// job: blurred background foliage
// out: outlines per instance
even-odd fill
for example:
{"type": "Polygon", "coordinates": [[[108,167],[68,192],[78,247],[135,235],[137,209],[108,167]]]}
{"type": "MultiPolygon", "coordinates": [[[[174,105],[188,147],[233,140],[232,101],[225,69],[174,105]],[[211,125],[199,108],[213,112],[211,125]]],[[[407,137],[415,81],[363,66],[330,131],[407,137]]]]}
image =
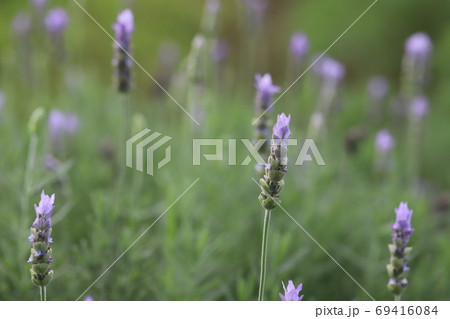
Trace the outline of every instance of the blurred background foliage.
{"type": "MultiPolygon", "coordinates": [[[[226,163],[204,162],[199,168],[191,165],[191,135],[218,138],[251,137],[254,99],[253,74],[271,72],[275,83],[285,88],[291,83],[286,71],[290,35],[297,30],[303,30],[311,40],[311,57],[327,48],[373,1],[359,0],[282,0],[270,1],[268,14],[259,36],[247,31],[242,0],[223,0],[217,35],[230,44],[226,81],[210,89],[207,121],[200,130],[192,132],[190,119],[159,91],[146,74],[135,65],[130,103],[133,114],[140,114],[141,124],[133,126],[133,132],[148,127],[173,137],[173,161],[153,178],[128,169],[130,184],[117,187],[117,143],[123,123],[120,99],[112,85],[112,40],[72,1],[50,1],[51,6],[61,5],[68,10],[70,21],[65,37],[66,59],[62,64],[52,58],[51,44],[43,34],[33,29],[28,53],[32,56],[32,74],[24,76],[21,48],[11,29],[11,20],[20,11],[33,11],[28,1],[2,0],[0,6],[0,88],[8,99],[0,116],[0,300],[37,300],[39,290],[30,283],[27,259],[30,245],[26,240],[34,214],[32,204],[39,201],[40,186],[56,194],[54,233],[55,278],[48,288],[49,300],[74,300],[197,178],[201,179],[153,228],[87,292],[97,300],[255,300],[257,294],[261,232],[263,214],[257,199],[259,190],[252,180],[255,176],[252,167],[229,167],[226,163]],[[47,112],[55,107],[76,112],[81,119],[81,130],[58,158],[65,165],[51,173],[42,164],[51,147],[43,120],[40,124],[32,193],[25,196],[23,191],[24,171],[29,140],[27,124],[32,111],[41,105],[47,112]],[[254,41],[256,52],[250,53],[248,44],[254,41]]],[[[341,111],[333,115],[327,136],[318,146],[326,162],[326,167],[291,167],[282,196],[283,205],[376,300],[390,300],[385,267],[389,259],[390,223],[394,222],[394,208],[403,200],[414,210],[410,284],[404,296],[406,300],[447,300],[450,296],[449,276],[450,152],[449,144],[450,26],[448,1],[381,0],[327,53],[346,65],[347,73],[340,95],[341,111]],[[398,91],[405,38],[418,31],[428,32],[434,44],[430,84],[427,90],[432,105],[421,150],[419,182],[412,185],[405,181],[404,135],[401,126],[392,119],[372,127],[367,116],[368,100],[366,89],[368,78],[380,73],[389,79],[392,89],[385,107],[390,107],[398,91]],[[373,173],[374,135],[382,127],[388,127],[396,134],[395,167],[386,177],[373,173]],[[353,126],[367,127],[368,134],[356,155],[345,152],[344,139],[353,126]]],[[[273,214],[270,237],[267,300],[278,300],[282,279],[303,283],[305,300],[369,300],[368,296],[300,229],[280,209],[273,214]]],[[[193,37],[199,32],[204,1],[158,0],[112,1],[96,0],[78,1],[109,33],[119,10],[129,7],[135,12],[136,31],[133,37],[133,56],[151,74],[158,74],[160,67],[159,46],[171,40],[178,45],[180,60],[188,55],[193,37]]],[[[293,136],[304,138],[308,120],[317,100],[314,78],[309,73],[275,105],[275,112],[292,113],[293,136]]],[[[176,87],[170,91],[183,106],[186,98],[176,87]]]]}

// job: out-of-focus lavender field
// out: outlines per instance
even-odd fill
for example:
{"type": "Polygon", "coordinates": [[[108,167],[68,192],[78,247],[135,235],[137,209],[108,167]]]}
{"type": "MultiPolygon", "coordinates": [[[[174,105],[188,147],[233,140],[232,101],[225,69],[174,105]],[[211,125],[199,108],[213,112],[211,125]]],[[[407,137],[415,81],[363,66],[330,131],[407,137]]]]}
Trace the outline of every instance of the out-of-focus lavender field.
{"type": "MultiPolygon", "coordinates": [[[[280,197],[282,208],[273,209],[269,231],[265,300],[279,300],[285,282],[303,283],[303,300],[393,300],[387,286],[391,276],[399,286],[408,283],[401,300],[449,300],[450,232],[450,92],[450,20],[450,4],[442,1],[301,0],[212,0],[208,1],[146,0],[1,0],[0,11],[0,300],[39,300],[39,289],[30,281],[30,268],[53,278],[47,287],[47,300],[84,300],[88,295],[95,300],[257,300],[264,212],[259,201],[261,171],[255,163],[240,165],[249,153],[240,139],[270,138],[278,114],[290,114],[290,137],[299,141],[299,146],[289,146],[288,167],[280,197]],[[146,128],[170,137],[171,161],[151,176],[125,165],[125,141],[146,128]],[[395,209],[403,202],[413,211],[408,246],[414,247],[398,273],[388,275],[390,256],[391,235],[409,237],[409,225],[396,223],[395,209]],[[223,139],[224,160],[210,161],[201,156],[200,165],[193,165],[195,139],[223,139]],[[317,157],[303,165],[294,165],[305,139],[312,139],[326,165],[317,165],[317,157]],[[51,218],[51,233],[32,233],[48,229],[45,202],[38,209],[38,222],[34,222],[42,190],[56,196],[51,218]],[[237,140],[237,164],[230,162],[233,138],[237,140]],[[128,30],[130,16],[117,16],[127,8],[134,16],[133,29],[128,30]],[[40,251],[42,241],[53,250],[40,251]],[[47,263],[55,273],[48,274],[47,263]]],[[[214,154],[214,146],[205,146],[201,154],[214,154]]],[[[262,149],[259,154],[266,160],[270,149],[262,149]]],[[[401,259],[404,250],[391,253],[401,259]]]]}

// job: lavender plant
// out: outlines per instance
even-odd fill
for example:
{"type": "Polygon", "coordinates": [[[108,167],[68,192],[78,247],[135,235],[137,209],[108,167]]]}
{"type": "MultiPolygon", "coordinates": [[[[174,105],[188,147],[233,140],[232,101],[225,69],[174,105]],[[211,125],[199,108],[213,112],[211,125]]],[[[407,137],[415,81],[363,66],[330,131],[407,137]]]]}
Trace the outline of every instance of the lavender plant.
{"type": "Polygon", "coordinates": [[[121,93],[128,93],[131,86],[131,73],[132,61],[129,56],[131,48],[131,44],[132,34],[134,30],[134,18],[131,9],[127,9],[121,12],[120,12],[117,18],[117,22],[112,26],[115,32],[114,53],[113,65],[115,68],[115,83],[117,90],[121,93]]]}
{"type": "Polygon", "coordinates": [[[402,202],[395,210],[396,216],[396,222],[390,226],[393,231],[394,231],[392,235],[393,243],[388,245],[391,256],[390,260],[390,264],[387,265],[387,271],[390,278],[387,287],[393,294],[396,301],[400,301],[402,295],[408,284],[407,278],[409,271],[409,267],[407,267],[408,255],[413,248],[407,246],[411,235],[414,230],[411,226],[411,219],[413,211],[408,209],[408,205],[402,202]]]}
{"type": "Polygon", "coordinates": [[[274,126],[271,144],[271,152],[265,167],[265,173],[264,177],[260,179],[261,192],[259,196],[259,200],[265,211],[263,231],[261,259],[261,266],[258,299],[261,302],[264,298],[264,292],[266,272],[268,237],[270,223],[271,213],[279,204],[279,197],[284,185],[284,177],[287,172],[288,156],[287,144],[291,134],[289,127],[291,117],[283,114],[278,115],[277,122],[274,126]]]}
{"type": "MultiPolygon", "coordinates": [[[[255,121],[255,138],[257,141],[262,139],[267,140],[269,139],[269,127],[271,124],[269,118],[269,113],[273,110],[268,108],[273,104],[273,98],[274,94],[279,93],[281,89],[277,86],[273,85],[272,78],[270,74],[266,74],[262,76],[259,74],[255,74],[255,87],[257,91],[255,99],[255,111],[258,117],[255,121]]],[[[268,156],[269,150],[269,143],[265,142],[259,150],[262,157],[268,156]]],[[[262,175],[264,174],[264,167],[259,165],[256,166],[256,171],[262,175]]]]}
{"type": "Polygon", "coordinates": [[[287,288],[286,289],[285,285],[283,281],[282,284],[285,294],[279,293],[279,295],[282,301],[300,301],[303,299],[304,295],[299,296],[299,294],[302,289],[302,284],[299,284],[296,288],[292,280],[289,280],[287,288]]]}
{"type": "Polygon", "coordinates": [[[55,194],[48,196],[43,190],[41,194],[41,199],[38,206],[35,205],[36,218],[31,227],[31,234],[27,239],[32,243],[31,254],[28,261],[32,265],[30,270],[31,276],[31,281],[40,288],[40,297],[41,301],[46,301],[46,287],[53,277],[54,272],[51,268],[51,264],[53,260],[52,250],[50,244],[54,242],[51,236],[52,226],[51,216],[54,209],[55,194]]]}

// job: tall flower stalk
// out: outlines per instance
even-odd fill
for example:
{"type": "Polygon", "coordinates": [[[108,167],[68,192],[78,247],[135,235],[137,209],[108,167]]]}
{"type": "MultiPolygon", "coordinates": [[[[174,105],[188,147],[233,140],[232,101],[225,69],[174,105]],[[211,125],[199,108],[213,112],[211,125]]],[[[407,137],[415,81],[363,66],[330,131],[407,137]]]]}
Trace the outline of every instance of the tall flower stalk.
{"type": "MultiPolygon", "coordinates": [[[[119,144],[119,149],[125,151],[125,142],[129,134],[130,118],[128,102],[128,96],[131,86],[131,74],[132,60],[130,56],[132,35],[135,29],[133,13],[129,8],[119,13],[116,23],[112,26],[115,32],[115,41],[113,45],[114,51],[114,57],[112,63],[115,68],[114,75],[114,80],[116,88],[122,95],[123,115],[123,136],[119,144]]],[[[119,185],[122,185],[125,179],[125,165],[121,165],[121,173],[119,179],[119,185]]],[[[126,152],[122,152],[123,155],[126,152]]]]}
{"type": "Polygon", "coordinates": [[[410,234],[415,230],[411,226],[411,219],[413,211],[408,209],[408,205],[402,202],[395,210],[396,216],[396,222],[390,226],[394,232],[392,233],[393,244],[388,245],[391,256],[390,260],[390,264],[387,265],[387,271],[390,278],[387,287],[393,293],[395,301],[400,301],[402,295],[408,284],[407,276],[409,272],[409,267],[407,267],[408,255],[413,248],[407,246],[410,238],[410,234]]]}
{"type": "Polygon", "coordinates": [[[291,133],[289,128],[290,114],[287,118],[284,113],[278,116],[277,122],[274,126],[271,144],[271,152],[265,167],[265,173],[264,177],[260,179],[261,192],[259,196],[259,201],[265,210],[263,232],[261,258],[261,264],[258,300],[261,301],[264,299],[264,292],[266,277],[267,251],[268,243],[268,236],[270,223],[271,213],[278,205],[279,201],[279,196],[284,185],[284,177],[287,172],[287,165],[288,161],[287,152],[287,146],[291,133]]]}
{"type": "Polygon", "coordinates": [[[31,254],[28,261],[31,265],[30,273],[31,275],[31,281],[40,288],[40,297],[41,301],[46,301],[46,287],[53,277],[54,272],[51,268],[51,264],[53,260],[52,250],[50,244],[54,242],[51,236],[52,226],[51,216],[54,209],[54,205],[55,195],[48,196],[42,190],[40,204],[35,206],[36,218],[31,227],[31,233],[28,240],[32,243],[31,254]]]}

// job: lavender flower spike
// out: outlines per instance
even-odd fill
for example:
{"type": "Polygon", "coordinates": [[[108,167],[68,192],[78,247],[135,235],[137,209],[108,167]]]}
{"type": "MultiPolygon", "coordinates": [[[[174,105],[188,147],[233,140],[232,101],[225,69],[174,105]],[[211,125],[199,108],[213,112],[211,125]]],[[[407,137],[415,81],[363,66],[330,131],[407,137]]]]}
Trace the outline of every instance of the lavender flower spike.
{"type": "Polygon", "coordinates": [[[308,52],[310,48],[310,45],[308,37],[302,32],[297,32],[292,35],[290,42],[290,53],[295,62],[300,63],[308,52]]]}
{"type": "Polygon", "coordinates": [[[277,123],[273,126],[273,136],[271,149],[271,153],[268,159],[268,163],[265,168],[265,176],[260,180],[260,184],[262,191],[260,194],[259,199],[262,206],[267,210],[272,210],[278,206],[278,197],[284,185],[284,177],[287,172],[287,164],[288,160],[287,155],[287,142],[290,137],[291,131],[290,133],[289,125],[291,117],[287,116],[284,114],[278,115],[277,123]]]}
{"type": "Polygon", "coordinates": [[[282,283],[283,287],[285,294],[286,295],[279,293],[279,295],[282,301],[300,301],[302,300],[304,296],[303,295],[299,296],[300,291],[302,290],[302,284],[299,284],[296,288],[292,280],[289,280],[287,289],[283,281],[282,283]]]}
{"type": "Polygon", "coordinates": [[[59,34],[63,32],[67,26],[68,22],[68,17],[66,11],[62,8],[57,8],[50,10],[46,17],[45,21],[45,25],[47,30],[50,34],[59,34]]]}
{"type": "Polygon", "coordinates": [[[387,270],[389,277],[388,288],[394,295],[396,300],[400,300],[401,295],[408,285],[407,276],[409,272],[409,267],[407,267],[408,255],[412,248],[407,246],[411,234],[414,230],[411,226],[411,219],[413,211],[409,209],[407,204],[402,202],[399,207],[395,209],[396,217],[395,223],[391,225],[391,229],[394,231],[392,235],[393,243],[388,246],[391,254],[390,260],[390,264],[387,265],[387,270]]]}
{"type": "Polygon", "coordinates": [[[118,14],[117,21],[113,26],[115,33],[115,38],[114,49],[115,55],[112,63],[115,68],[115,83],[119,92],[126,93],[129,91],[131,84],[131,71],[132,61],[130,57],[131,43],[132,34],[135,28],[134,21],[134,17],[132,12],[129,8],[118,14]]]}
{"type": "Polygon", "coordinates": [[[53,277],[53,270],[49,267],[53,261],[52,250],[49,244],[53,243],[53,239],[50,237],[52,229],[51,222],[51,216],[54,209],[54,205],[55,195],[48,196],[42,190],[40,204],[35,206],[36,218],[31,227],[31,235],[27,238],[32,244],[31,255],[28,261],[32,266],[31,270],[30,270],[32,282],[41,288],[46,286],[53,277]]]}

